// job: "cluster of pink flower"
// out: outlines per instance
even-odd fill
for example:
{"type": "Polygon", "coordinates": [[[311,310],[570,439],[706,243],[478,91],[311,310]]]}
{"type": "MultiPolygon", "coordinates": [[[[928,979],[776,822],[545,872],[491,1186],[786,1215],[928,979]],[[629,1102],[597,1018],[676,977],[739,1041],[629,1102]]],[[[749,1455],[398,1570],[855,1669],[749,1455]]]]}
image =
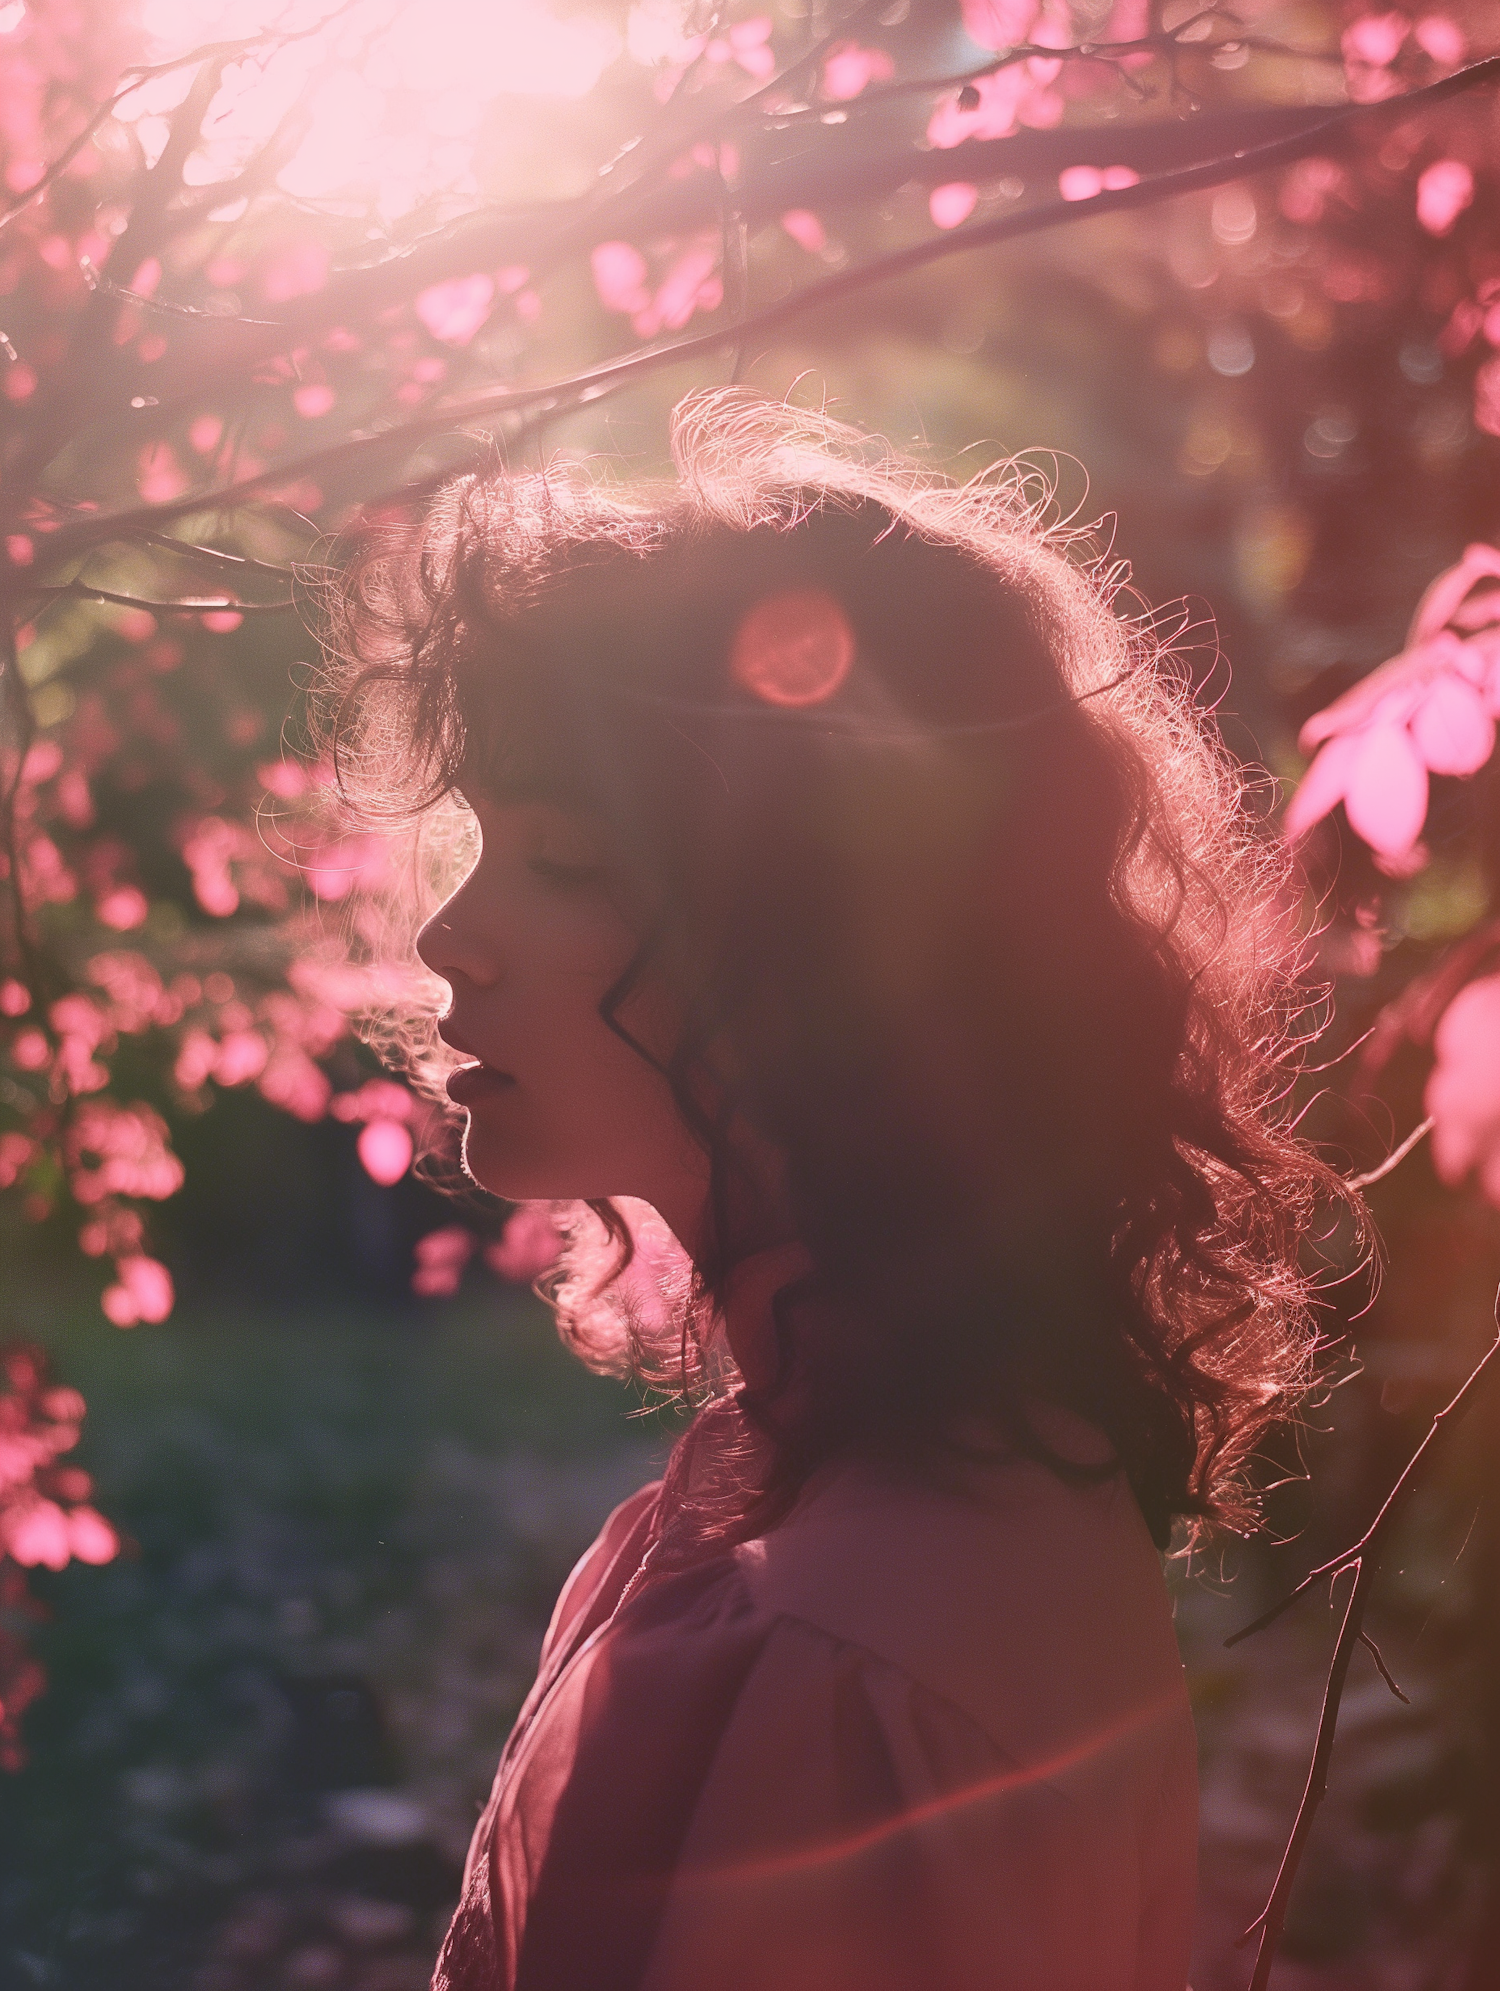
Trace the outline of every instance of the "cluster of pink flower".
{"type": "Polygon", "coordinates": [[[1424,15],[1415,22],[1404,11],[1360,14],[1343,30],[1341,44],[1348,94],[1354,102],[1376,102],[1395,94],[1406,86],[1394,67],[1405,52],[1426,58],[1427,69],[1442,73],[1457,67],[1464,59],[1468,47],[1462,29],[1449,17],[1436,13],[1424,15]]]}
{"type": "Polygon", "coordinates": [[[1350,824],[1392,874],[1406,875],[1426,862],[1418,840],[1427,816],[1430,774],[1472,776],[1494,750],[1500,688],[1500,550],[1477,543],[1427,590],[1416,609],[1403,650],[1305,723],[1298,744],[1314,757],[1286,812],[1287,835],[1299,838],[1342,801],[1350,824]]]}
{"type": "MultiPolygon", "coordinates": [[[[88,1473],[58,1461],[77,1444],[86,1405],[76,1389],[48,1386],[46,1358],[38,1348],[13,1344],[0,1351],[0,1375],[6,1387],[0,1394],[0,1608],[15,1609],[24,1606],[24,1570],[39,1565],[58,1570],[72,1560],[99,1565],[112,1560],[120,1550],[117,1534],[89,1502],[93,1489],[88,1473]]],[[[42,1675],[16,1639],[0,1627],[0,1768],[16,1768],[20,1760],[18,1723],[25,1706],[42,1690],[42,1675]]]]}
{"type": "Polygon", "coordinates": [[[477,1250],[491,1271],[508,1283],[529,1285],[554,1265],[564,1244],[551,1203],[531,1203],[518,1206],[510,1215],[499,1239],[484,1245],[468,1225],[457,1223],[437,1228],[418,1240],[415,1248],[416,1266],[411,1283],[413,1292],[428,1299],[456,1294],[467,1266],[477,1250]]]}
{"type": "MultiPolygon", "coordinates": [[[[1419,840],[1428,813],[1430,775],[1472,776],[1494,753],[1500,705],[1500,549],[1476,543],[1429,587],[1416,608],[1404,650],[1306,723],[1299,744],[1314,757],[1285,814],[1286,833],[1299,839],[1342,801],[1350,827],[1370,846],[1383,869],[1400,878],[1425,866],[1429,855],[1419,840]]],[[[1490,974],[1463,987],[1437,1021],[1425,1104],[1433,1125],[1433,1161],[1442,1179],[1455,1185],[1475,1170],[1487,1198],[1500,1206],[1500,976],[1490,974]]]]}

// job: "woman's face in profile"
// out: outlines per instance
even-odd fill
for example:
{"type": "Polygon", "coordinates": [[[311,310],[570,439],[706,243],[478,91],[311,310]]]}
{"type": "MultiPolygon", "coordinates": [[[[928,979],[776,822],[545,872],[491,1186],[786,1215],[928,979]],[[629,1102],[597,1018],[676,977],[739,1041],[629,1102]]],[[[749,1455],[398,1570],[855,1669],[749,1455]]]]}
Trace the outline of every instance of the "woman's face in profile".
{"type": "MultiPolygon", "coordinates": [[[[600,1005],[635,953],[638,940],[619,909],[619,884],[603,829],[585,814],[543,799],[476,799],[474,806],[482,841],[480,856],[464,882],[419,934],[418,954],[452,991],[440,1034],[469,1060],[449,1077],[449,1095],[467,1111],[464,1163],[479,1185],[510,1200],[638,1197],[654,1205],[686,1244],[701,1221],[708,1175],[707,1160],[683,1123],[666,1080],[604,1020],[600,1005]]],[[[671,1048],[672,1022],[665,997],[648,986],[627,997],[615,1011],[623,1027],[661,1057],[671,1048]]]]}

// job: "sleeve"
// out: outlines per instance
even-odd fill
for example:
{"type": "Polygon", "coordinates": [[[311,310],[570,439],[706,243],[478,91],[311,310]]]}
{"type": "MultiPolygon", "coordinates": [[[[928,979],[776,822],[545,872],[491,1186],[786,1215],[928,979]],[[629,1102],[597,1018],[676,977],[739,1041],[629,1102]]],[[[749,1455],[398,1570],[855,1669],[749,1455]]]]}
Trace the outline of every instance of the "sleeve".
{"type": "MultiPolygon", "coordinates": [[[[1153,1821],[1177,1800],[1163,1782],[1194,1770],[1160,1745],[1102,1743],[1095,1763],[1022,1764],[998,1748],[961,1710],[886,1661],[793,1619],[771,1634],[742,1687],[693,1810],[640,1991],[1185,1991],[1188,1959],[1178,1918],[1154,1916],[1153,1821]]],[[[1164,1877],[1167,1896],[1180,1892],[1181,1875],[1164,1877]]]]}

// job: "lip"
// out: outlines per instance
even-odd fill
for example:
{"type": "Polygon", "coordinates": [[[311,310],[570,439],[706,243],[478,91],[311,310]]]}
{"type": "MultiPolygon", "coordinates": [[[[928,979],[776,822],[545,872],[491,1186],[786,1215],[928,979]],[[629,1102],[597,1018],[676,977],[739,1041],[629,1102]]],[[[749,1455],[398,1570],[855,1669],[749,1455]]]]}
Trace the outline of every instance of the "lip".
{"type": "Polygon", "coordinates": [[[472,1107],[514,1088],[517,1083],[513,1076],[477,1061],[459,1067],[448,1075],[445,1088],[452,1102],[464,1107],[472,1107]]]}

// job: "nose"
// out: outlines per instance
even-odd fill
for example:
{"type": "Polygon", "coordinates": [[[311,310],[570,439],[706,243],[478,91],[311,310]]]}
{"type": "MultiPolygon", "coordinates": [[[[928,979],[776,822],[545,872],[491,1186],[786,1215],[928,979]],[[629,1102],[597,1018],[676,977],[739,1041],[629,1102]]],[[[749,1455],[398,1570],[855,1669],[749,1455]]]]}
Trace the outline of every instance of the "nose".
{"type": "Polygon", "coordinates": [[[458,980],[480,988],[493,986],[500,976],[501,967],[495,922],[481,918],[468,882],[457,890],[422,927],[415,942],[418,957],[432,972],[453,986],[458,980]]]}

